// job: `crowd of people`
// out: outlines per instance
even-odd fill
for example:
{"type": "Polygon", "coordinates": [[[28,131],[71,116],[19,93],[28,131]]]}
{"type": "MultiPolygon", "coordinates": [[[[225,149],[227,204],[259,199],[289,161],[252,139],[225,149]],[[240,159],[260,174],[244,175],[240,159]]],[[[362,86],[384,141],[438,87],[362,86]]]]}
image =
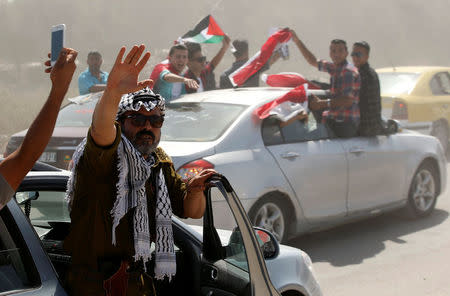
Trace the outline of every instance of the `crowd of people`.
{"type": "MultiPolygon", "coordinates": [[[[183,94],[214,89],[216,84],[213,72],[230,46],[231,40],[226,35],[217,54],[208,63],[199,43],[175,44],[169,51],[168,61],[158,64],[154,69],[149,80],[138,81],[138,76],[151,57],[143,45],[134,47],[125,55],[126,49],[122,47],[109,74],[101,70],[102,58],[100,52],[90,52],[87,59],[88,68],[78,78],[80,94],[105,90],[95,108],[91,126],[86,138],[78,147],[73,157],[72,175],[68,183],[67,199],[71,212],[71,229],[64,246],[72,257],[72,264],[65,280],[68,292],[72,295],[150,295],[156,289],[162,296],[167,283],[176,274],[176,267],[171,220],[172,213],[183,218],[201,218],[205,210],[204,183],[216,171],[207,169],[184,183],[176,172],[169,156],[158,146],[165,113],[165,103],[183,94]],[[152,242],[156,244],[156,254],[152,260],[149,247],[152,242]]],[[[293,41],[309,64],[330,74],[330,95],[328,99],[311,98],[309,108],[340,137],[371,136],[383,133],[378,76],[368,63],[370,47],[367,42],[355,42],[351,53],[353,64],[347,62],[348,50],[345,40],[333,39],[330,45],[331,62],[317,59],[307,48],[294,31],[290,30],[293,41]]],[[[21,181],[44,150],[52,134],[59,108],[68,88],[75,70],[76,50],[64,48],[53,68],[46,62],[52,83],[49,98],[29,129],[22,145],[0,163],[0,209],[10,200],[21,181]]],[[[248,43],[244,40],[233,40],[235,63],[220,76],[220,88],[228,88],[232,85],[227,77],[249,60],[248,43]]],[[[275,53],[263,68],[247,80],[244,86],[258,86],[260,73],[268,69],[278,58],[275,53]]],[[[304,119],[307,115],[302,113],[299,119],[304,119]]]]}
{"type": "MultiPolygon", "coordinates": [[[[157,65],[153,68],[150,78],[154,83],[151,89],[165,98],[166,102],[179,97],[184,94],[212,90],[216,89],[217,85],[214,71],[220,63],[232,43],[232,53],[235,59],[232,65],[220,75],[219,88],[224,89],[233,87],[228,77],[232,73],[246,63],[249,59],[249,48],[248,41],[243,39],[237,39],[232,42],[229,36],[225,35],[222,42],[222,46],[216,54],[209,62],[203,54],[201,45],[198,43],[176,43],[170,48],[168,58],[157,65]]],[[[102,55],[97,51],[93,51],[88,54],[87,62],[88,68],[80,74],[78,81],[79,91],[80,95],[104,90],[106,86],[106,82],[108,78],[108,73],[100,69],[102,62],[102,55]]],[[[260,74],[270,68],[270,66],[278,60],[280,56],[279,52],[275,52],[264,66],[244,83],[241,87],[255,87],[259,86],[260,74]]]]}

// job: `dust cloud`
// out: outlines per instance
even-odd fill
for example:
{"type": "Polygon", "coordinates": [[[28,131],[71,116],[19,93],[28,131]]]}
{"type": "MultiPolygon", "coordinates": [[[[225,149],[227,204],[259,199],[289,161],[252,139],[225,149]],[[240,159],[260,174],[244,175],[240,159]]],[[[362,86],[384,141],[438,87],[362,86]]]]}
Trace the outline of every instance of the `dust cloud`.
{"type": "MultiPolygon", "coordinates": [[[[268,37],[268,30],[272,27],[292,27],[317,58],[328,58],[328,46],[331,39],[338,38],[345,39],[351,45],[354,41],[367,40],[372,46],[370,63],[376,68],[397,65],[440,65],[449,66],[449,37],[450,19],[448,15],[450,5],[448,0],[388,0],[368,1],[364,0],[318,1],[288,0],[276,1],[258,0],[241,0],[141,1],[81,0],[77,1],[33,0],[0,0],[0,104],[0,134],[10,134],[26,127],[37,112],[46,97],[49,85],[48,77],[44,74],[42,65],[50,46],[50,26],[64,22],[67,27],[65,45],[79,50],[79,65],[68,96],[78,95],[77,75],[86,68],[86,57],[88,52],[94,49],[101,51],[104,58],[103,70],[108,71],[120,47],[144,43],[153,55],[141,76],[147,78],[155,64],[164,59],[173,41],[193,27],[198,21],[208,14],[212,14],[220,26],[232,39],[245,38],[249,40],[251,54],[255,53],[268,37]],[[23,122],[16,121],[17,114],[10,111],[19,109],[28,106],[29,114],[23,122]]],[[[290,71],[301,73],[311,79],[328,79],[306,63],[295,46],[290,44],[290,60],[277,62],[267,73],[290,71]]],[[[231,53],[227,53],[224,59],[215,72],[217,78],[233,61],[231,53]]],[[[202,47],[208,58],[212,58],[221,45],[208,43],[202,47]]]]}

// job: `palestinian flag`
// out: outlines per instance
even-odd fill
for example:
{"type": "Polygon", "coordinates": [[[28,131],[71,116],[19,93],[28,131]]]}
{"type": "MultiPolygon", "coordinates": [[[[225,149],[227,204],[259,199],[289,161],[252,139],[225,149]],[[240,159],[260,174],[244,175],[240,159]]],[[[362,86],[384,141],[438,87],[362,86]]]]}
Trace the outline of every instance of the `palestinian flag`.
{"type": "Polygon", "coordinates": [[[287,121],[301,112],[308,112],[308,88],[307,84],[303,84],[293,89],[282,96],[261,106],[254,111],[254,115],[260,119],[264,119],[271,115],[274,115],[282,121],[286,122],[287,121]]]}
{"type": "Polygon", "coordinates": [[[283,45],[290,41],[291,37],[291,32],[287,29],[283,29],[271,35],[258,52],[243,65],[235,71],[228,76],[231,82],[234,87],[240,86],[246,82],[251,76],[257,72],[264,66],[272,55],[274,51],[279,49],[283,45]]]}
{"type": "Polygon", "coordinates": [[[211,15],[209,15],[203,19],[197,24],[193,30],[191,30],[182,36],[181,39],[183,42],[204,43],[218,43],[222,42],[225,34],[219,26],[211,15]]]}

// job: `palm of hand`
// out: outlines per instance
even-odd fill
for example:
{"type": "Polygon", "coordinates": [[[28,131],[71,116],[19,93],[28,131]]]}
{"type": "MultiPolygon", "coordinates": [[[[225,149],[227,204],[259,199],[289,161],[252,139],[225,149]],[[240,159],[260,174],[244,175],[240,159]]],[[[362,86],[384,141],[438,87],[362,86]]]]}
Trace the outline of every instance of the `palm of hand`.
{"type": "Polygon", "coordinates": [[[122,93],[127,93],[133,91],[137,87],[138,83],[138,76],[139,72],[135,65],[126,64],[122,63],[118,65],[115,65],[108,77],[108,80],[107,84],[108,88],[113,88],[122,93]]]}

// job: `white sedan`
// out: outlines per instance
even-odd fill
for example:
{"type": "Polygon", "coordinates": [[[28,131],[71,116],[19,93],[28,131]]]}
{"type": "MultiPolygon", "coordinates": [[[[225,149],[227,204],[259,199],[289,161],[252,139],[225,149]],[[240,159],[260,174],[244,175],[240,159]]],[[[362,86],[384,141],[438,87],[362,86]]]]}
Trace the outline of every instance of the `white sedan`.
{"type": "MultiPolygon", "coordinates": [[[[254,115],[255,109],[289,91],[285,88],[243,88],[212,91],[188,95],[167,104],[166,119],[163,127],[161,145],[172,158],[179,174],[186,178],[206,168],[212,168],[227,176],[254,224],[269,230],[281,241],[298,234],[321,229],[363,217],[369,217],[392,209],[404,208],[407,213],[415,217],[427,216],[434,209],[438,195],[445,190],[446,182],[446,160],[440,144],[435,138],[408,131],[398,131],[392,134],[372,137],[336,138],[329,129],[311,116],[305,121],[297,121],[281,129],[278,119],[270,117],[263,121],[254,115]]],[[[230,229],[227,216],[220,216],[221,228],[230,229]]]]}

